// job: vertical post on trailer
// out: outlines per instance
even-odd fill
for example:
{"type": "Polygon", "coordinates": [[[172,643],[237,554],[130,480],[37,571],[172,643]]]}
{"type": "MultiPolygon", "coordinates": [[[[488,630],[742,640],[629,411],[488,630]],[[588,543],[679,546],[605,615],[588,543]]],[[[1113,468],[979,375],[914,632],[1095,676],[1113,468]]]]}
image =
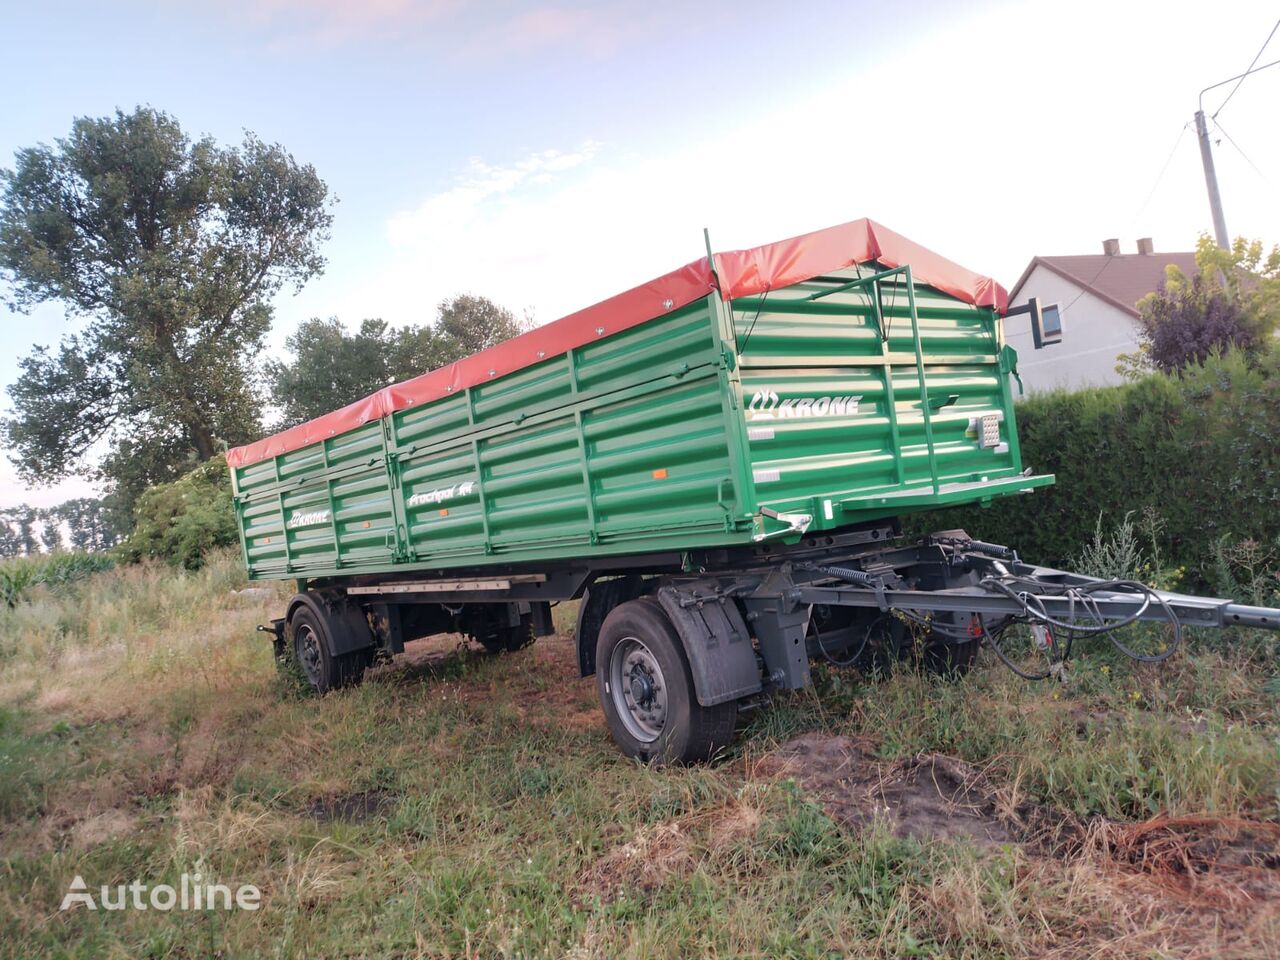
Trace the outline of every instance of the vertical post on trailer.
{"type": "Polygon", "coordinates": [[[869,300],[876,328],[882,362],[881,370],[884,384],[886,415],[889,424],[896,479],[900,486],[906,484],[906,472],[896,408],[896,392],[892,370],[892,361],[888,335],[891,318],[886,317],[883,308],[880,280],[873,280],[869,300]]]}
{"type": "Polygon", "coordinates": [[[925,438],[931,477],[935,494],[939,492],[940,486],[936,454],[933,437],[931,415],[919,326],[919,322],[914,290],[914,284],[910,266],[902,267],[906,278],[908,303],[911,322],[925,438]]]}

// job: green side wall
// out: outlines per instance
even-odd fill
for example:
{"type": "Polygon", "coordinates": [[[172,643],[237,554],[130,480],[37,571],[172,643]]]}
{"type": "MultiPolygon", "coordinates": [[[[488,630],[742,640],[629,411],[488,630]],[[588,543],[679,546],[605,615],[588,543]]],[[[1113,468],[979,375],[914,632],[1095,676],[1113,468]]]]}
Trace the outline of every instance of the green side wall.
{"type": "Polygon", "coordinates": [[[759,515],[760,507],[813,514],[812,530],[825,530],[914,509],[987,499],[998,490],[969,488],[1015,476],[1021,470],[1006,379],[999,371],[999,321],[990,310],[974,308],[921,286],[914,289],[929,396],[950,401],[929,415],[933,444],[927,442],[908,292],[902,275],[886,280],[878,305],[862,288],[808,299],[856,276],[853,270],[727,306],[712,296],[660,318],[444,399],[411,408],[319,443],[234,470],[236,505],[249,575],[256,579],[458,568],[747,544],[759,532],[779,537],[785,527],[759,515]],[[967,429],[973,415],[1000,412],[1007,451],[982,450],[967,429]],[[858,405],[837,416],[821,399],[855,397],[858,405]],[[774,415],[752,403],[758,393],[776,397],[774,415]],[[786,416],[788,410],[807,397],[804,416],[786,416]]]}

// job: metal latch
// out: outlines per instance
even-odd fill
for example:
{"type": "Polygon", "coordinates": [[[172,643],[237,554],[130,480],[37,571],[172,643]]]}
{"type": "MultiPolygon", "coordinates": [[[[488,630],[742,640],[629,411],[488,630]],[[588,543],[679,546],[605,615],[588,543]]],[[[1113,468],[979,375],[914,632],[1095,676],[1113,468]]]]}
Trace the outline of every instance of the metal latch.
{"type": "Polygon", "coordinates": [[[783,529],[770,532],[761,532],[753,535],[753,542],[759,542],[771,538],[795,533],[804,534],[813,520],[812,514],[787,513],[779,512],[763,506],[760,510],[760,515],[788,525],[783,529]]]}

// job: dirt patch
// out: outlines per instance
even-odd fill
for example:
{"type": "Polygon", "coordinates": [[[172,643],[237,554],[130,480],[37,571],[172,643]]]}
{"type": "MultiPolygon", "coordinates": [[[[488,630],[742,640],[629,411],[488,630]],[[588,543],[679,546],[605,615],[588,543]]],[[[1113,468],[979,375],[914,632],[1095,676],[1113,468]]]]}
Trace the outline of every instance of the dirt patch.
{"type": "Polygon", "coordinates": [[[464,672],[468,663],[483,656],[478,647],[472,647],[463,636],[456,634],[442,634],[407,642],[403,652],[390,661],[377,664],[366,673],[364,681],[399,687],[455,679],[464,672]]]}
{"type": "Polygon", "coordinates": [[[393,794],[382,790],[370,790],[321,798],[310,803],[307,808],[307,816],[321,823],[340,821],[362,823],[390,812],[396,805],[396,799],[393,794]]]}
{"type": "Polygon", "coordinates": [[[756,767],[757,774],[792,777],[820,802],[833,820],[859,830],[877,820],[885,822],[895,835],[917,839],[970,840],[983,845],[997,846],[1021,842],[1029,832],[1025,816],[1020,819],[1018,810],[1003,810],[999,793],[981,771],[960,760],[936,754],[894,762],[879,761],[871,754],[869,744],[842,737],[810,733],[788,741],[766,756],[756,767]]]}
{"type": "Polygon", "coordinates": [[[1167,935],[1196,942],[1247,941],[1255,926],[1272,923],[1280,897],[1280,824],[1210,816],[1158,817],[1139,823],[1117,823],[1097,817],[1085,823],[1050,807],[1018,799],[970,763],[934,754],[889,763],[873,757],[869,743],[813,733],[786,742],[755,764],[755,775],[793,777],[840,824],[860,830],[876,819],[887,822],[896,835],[926,840],[967,840],[980,846],[1019,845],[1029,856],[1029,869],[1057,871],[1105,884],[1132,903],[1134,930],[1142,927],[1137,912],[1167,927],[1167,935]]]}
{"type": "Polygon", "coordinates": [[[686,875],[694,870],[695,860],[690,848],[692,838],[679,821],[669,821],[660,824],[642,827],[631,840],[609,851],[579,877],[580,903],[589,900],[593,895],[603,902],[611,902],[622,892],[648,892],[660,886],[673,875],[686,875]]]}
{"type": "Polygon", "coordinates": [[[494,702],[506,703],[524,722],[604,735],[606,727],[597,699],[593,678],[579,678],[574,638],[562,635],[540,638],[530,647],[513,653],[488,654],[459,634],[443,634],[406,643],[405,650],[390,663],[376,666],[365,680],[394,685],[429,684],[435,693],[471,706],[492,709],[494,702]],[[498,666],[481,681],[469,670],[484,663],[498,666]]]}
{"type": "Polygon", "coordinates": [[[758,810],[742,801],[733,801],[675,819],[641,827],[630,840],[611,849],[579,875],[572,898],[580,907],[592,901],[611,902],[623,894],[640,895],[656,889],[674,877],[688,876],[704,860],[718,856],[735,843],[748,839],[756,833],[761,821],[758,810]]]}
{"type": "Polygon", "coordinates": [[[112,809],[78,822],[70,829],[70,837],[72,845],[81,849],[86,849],[111,840],[124,836],[133,831],[138,821],[137,817],[123,810],[112,809]]]}
{"type": "Polygon", "coordinates": [[[1159,816],[1140,823],[1094,823],[1085,848],[1146,875],[1184,899],[1226,908],[1241,907],[1257,902],[1280,901],[1280,824],[1237,819],[1200,816],[1176,817],[1159,816]]]}
{"type": "Polygon", "coordinates": [[[579,677],[576,642],[572,637],[556,636],[540,639],[530,650],[534,662],[516,678],[517,699],[512,702],[524,720],[534,723],[548,724],[561,728],[604,733],[607,729],[596,691],[595,677],[579,677]]]}

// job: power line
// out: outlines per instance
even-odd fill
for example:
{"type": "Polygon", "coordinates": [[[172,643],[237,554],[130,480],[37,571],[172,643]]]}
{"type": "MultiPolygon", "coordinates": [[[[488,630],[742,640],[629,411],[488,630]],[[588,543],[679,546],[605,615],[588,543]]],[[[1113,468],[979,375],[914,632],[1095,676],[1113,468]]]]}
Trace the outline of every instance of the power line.
{"type": "Polygon", "coordinates": [[[1160,185],[1175,155],[1184,135],[1191,125],[1189,121],[1180,130],[1172,148],[1161,169],[1154,183],[1139,210],[1132,220],[1134,224],[1142,216],[1160,185]]]}
{"type": "Polygon", "coordinates": [[[1242,149],[1219,122],[1215,121],[1216,130],[1221,133],[1227,140],[1263,180],[1269,183],[1269,179],[1263,172],[1242,149]]]}
{"type": "Polygon", "coordinates": [[[1273,27],[1266,40],[1255,56],[1246,70],[1238,79],[1235,86],[1231,90],[1227,97],[1218,108],[1210,118],[1216,120],[1217,116],[1225,107],[1239,88],[1243,81],[1251,72],[1280,26],[1280,19],[1273,27]]]}
{"type": "Polygon", "coordinates": [[[1060,308],[1060,316],[1065,316],[1066,312],[1087,292],[1091,292],[1093,286],[1105,271],[1115,258],[1115,257],[1108,255],[1104,261],[1100,269],[1096,272],[1092,278],[1068,304],[1064,307],[1060,308]]]}

